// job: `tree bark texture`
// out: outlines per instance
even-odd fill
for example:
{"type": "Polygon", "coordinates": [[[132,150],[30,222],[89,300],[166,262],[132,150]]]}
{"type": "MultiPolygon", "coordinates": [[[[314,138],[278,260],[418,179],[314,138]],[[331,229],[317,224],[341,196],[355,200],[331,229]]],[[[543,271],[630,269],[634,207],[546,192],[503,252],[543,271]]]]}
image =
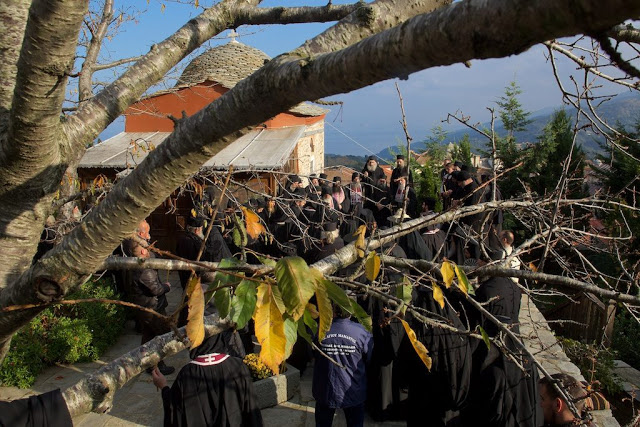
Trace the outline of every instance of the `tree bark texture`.
{"type": "Polygon", "coordinates": [[[80,24],[86,11],[86,2],[79,0],[65,2],[38,0],[33,3],[30,9],[20,58],[17,64],[17,75],[8,126],[4,137],[0,139],[0,204],[2,211],[0,218],[0,248],[4,261],[0,266],[0,290],[29,267],[37,245],[44,221],[51,208],[51,201],[66,168],[60,148],[62,137],[60,123],[60,110],[64,100],[67,77],[72,65],[80,24]]]}
{"type": "MultiPolygon", "coordinates": [[[[116,359],[92,373],[86,376],[76,384],[64,390],[63,395],[70,413],[72,417],[93,411],[93,412],[104,413],[111,409],[115,392],[146,369],[155,365],[161,360],[188,348],[189,342],[186,336],[185,327],[178,330],[184,340],[182,340],[172,332],[156,337],[143,345],[116,359]]],[[[209,337],[228,329],[231,325],[230,321],[220,319],[217,315],[205,316],[205,336],[209,337]]]]}

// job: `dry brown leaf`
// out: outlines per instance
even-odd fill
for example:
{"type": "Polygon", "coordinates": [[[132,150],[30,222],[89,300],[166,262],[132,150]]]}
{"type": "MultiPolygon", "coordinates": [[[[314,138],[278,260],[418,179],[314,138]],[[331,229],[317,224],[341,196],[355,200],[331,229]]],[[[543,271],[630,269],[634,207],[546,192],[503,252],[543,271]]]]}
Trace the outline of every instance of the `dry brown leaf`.
{"type": "Polygon", "coordinates": [[[262,234],[266,232],[264,225],[260,221],[260,219],[258,215],[252,211],[242,206],[242,210],[245,218],[246,226],[246,230],[250,237],[254,239],[258,238],[262,234]]]}

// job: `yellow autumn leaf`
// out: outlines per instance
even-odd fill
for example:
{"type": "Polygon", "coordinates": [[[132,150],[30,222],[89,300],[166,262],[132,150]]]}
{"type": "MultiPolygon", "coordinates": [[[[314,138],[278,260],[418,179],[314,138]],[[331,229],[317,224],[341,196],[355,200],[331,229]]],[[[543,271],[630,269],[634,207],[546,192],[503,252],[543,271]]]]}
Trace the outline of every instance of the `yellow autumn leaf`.
{"type": "Polygon", "coordinates": [[[191,343],[191,349],[199,346],[203,342],[205,333],[204,326],[204,310],[205,306],[204,301],[204,295],[199,278],[197,280],[188,300],[188,316],[186,328],[187,335],[191,343]]]}
{"type": "Polygon", "coordinates": [[[442,265],[440,270],[443,277],[444,282],[447,289],[451,286],[455,274],[453,266],[449,261],[443,261],[442,265]]]}
{"type": "Polygon", "coordinates": [[[267,283],[261,283],[258,287],[258,291],[256,309],[254,316],[255,326],[255,334],[261,346],[260,357],[265,364],[275,372],[279,372],[279,367],[284,360],[287,339],[286,341],[283,316],[276,303],[271,285],[267,283]]]}
{"type": "Polygon", "coordinates": [[[190,279],[188,283],[186,288],[186,292],[187,298],[189,298],[194,290],[197,284],[200,284],[200,279],[197,275],[193,274],[190,279]]]}
{"type": "Polygon", "coordinates": [[[252,239],[256,239],[262,234],[266,232],[264,225],[260,221],[260,219],[258,215],[252,211],[244,207],[241,207],[243,212],[246,224],[246,231],[252,239]]]}
{"type": "Polygon", "coordinates": [[[538,270],[536,265],[532,262],[530,263],[529,264],[529,269],[534,272],[538,272],[536,271],[538,270]]]}
{"type": "Polygon", "coordinates": [[[441,288],[434,282],[432,282],[433,296],[434,300],[439,303],[441,309],[444,309],[445,304],[443,292],[441,288]]]}
{"type": "Polygon", "coordinates": [[[191,209],[190,214],[191,212],[191,216],[195,218],[197,215],[197,211],[196,213],[195,209],[191,209]]]}
{"type": "Polygon", "coordinates": [[[381,263],[380,258],[376,252],[372,251],[367,257],[365,265],[365,273],[368,280],[373,282],[378,276],[380,272],[381,263]]]}
{"type": "Polygon", "coordinates": [[[364,257],[365,242],[366,226],[362,224],[352,236],[357,237],[356,242],[355,240],[355,245],[359,259],[364,257]]]}
{"type": "Polygon", "coordinates": [[[429,353],[425,346],[419,341],[418,341],[415,333],[404,319],[399,319],[402,323],[406,333],[414,349],[429,371],[431,370],[432,360],[428,354],[429,353]]]}

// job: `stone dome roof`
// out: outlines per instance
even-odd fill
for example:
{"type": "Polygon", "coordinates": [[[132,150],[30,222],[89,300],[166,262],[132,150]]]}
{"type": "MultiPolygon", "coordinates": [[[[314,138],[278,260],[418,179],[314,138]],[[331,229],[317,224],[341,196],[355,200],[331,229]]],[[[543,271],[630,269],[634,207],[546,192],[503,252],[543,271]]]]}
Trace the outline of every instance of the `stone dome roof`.
{"type": "Polygon", "coordinates": [[[233,87],[240,81],[247,77],[263,66],[265,62],[272,59],[263,52],[232,39],[229,43],[212,48],[195,58],[184,70],[175,87],[191,86],[209,80],[214,81],[229,89],[233,87]]]}

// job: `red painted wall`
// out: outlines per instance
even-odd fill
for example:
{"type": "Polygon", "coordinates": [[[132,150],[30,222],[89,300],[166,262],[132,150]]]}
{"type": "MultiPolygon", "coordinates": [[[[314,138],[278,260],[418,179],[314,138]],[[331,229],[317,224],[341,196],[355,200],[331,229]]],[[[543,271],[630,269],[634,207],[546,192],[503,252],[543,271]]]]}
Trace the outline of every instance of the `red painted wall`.
{"type": "MultiPolygon", "coordinates": [[[[171,115],[177,118],[182,117],[183,110],[189,116],[194,114],[225,93],[227,89],[213,82],[208,81],[195,86],[180,89],[175,92],[162,94],[145,99],[131,105],[125,112],[125,132],[172,132],[174,127],[173,122],[166,117],[171,115]]],[[[308,125],[324,120],[324,115],[314,117],[300,116],[288,113],[282,113],[264,123],[269,128],[275,128],[300,125],[308,125]]]]}

